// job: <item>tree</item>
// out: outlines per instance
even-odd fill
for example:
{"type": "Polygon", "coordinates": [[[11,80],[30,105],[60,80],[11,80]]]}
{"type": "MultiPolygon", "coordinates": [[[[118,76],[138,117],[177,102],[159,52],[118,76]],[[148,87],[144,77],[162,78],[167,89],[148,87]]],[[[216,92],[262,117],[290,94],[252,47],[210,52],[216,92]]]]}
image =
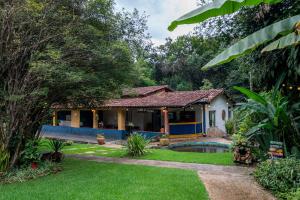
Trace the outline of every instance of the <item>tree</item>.
{"type": "Polygon", "coordinates": [[[203,79],[202,83],[204,84],[199,88],[202,90],[206,90],[213,89],[213,84],[207,79],[203,79]]]}
{"type": "Polygon", "coordinates": [[[0,155],[8,159],[0,160],[0,168],[10,168],[18,164],[21,152],[27,141],[38,137],[41,126],[51,114],[50,106],[54,103],[64,103],[76,106],[83,105],[93,108],[95,102],[100,102],[108,98],[115,97],[123,86],[133,84],[134,70],[134,59],[129,42],[125,39],[125,35],[119,33],[121,21],[119,15],[115,14],[112,0],[72,0],[62,1],[40,0],[12,0],[6,1],[0,0],[0,59],[0,155]]]}
{"type": "MultiPolygon", "coordinates": [[[[295,25],[300,21],[300,15],[296,15],[280,21],[270,25],[248,36],[242,40],[236,43],[224,51],[204,66],[204,70],[215,65],[222,64],[230,61],[247,53],[251,52],[259,46],[276,38],[276,36],[282,35],[283,37],[272,43],[262,51],[268,51],[292,45],[296,45],[299,43],[298,32],[298,26],[296,26],[296,30],[294,30],[295,25]]],[[[189,13],[172,22],[170,26],[169,25],[169,30],[174,30],[179,24],[183,24],[198,23],[203,21],[209,18],[221,15],[229,14],[234,12],[238,10],[243,6],[249,6],[258,5],[262,3],[274,4],[283,1],[281,0],[266,0],[246,1],[248,0],[241,1],[224,0],[220,1],[215,1],[197,9],[192,11],[189,13]]]]}
{"type": "Polygon", "coordinates": [[[287,155],[292,154],[292,149],[299,148],[300,146],[300,135],[293,123],[294,117],[290,111],[288,107],[288,99],[282,96],[279,91],[277,85],[271,94],[259,94],[251,91],[245,88],[239,87],[234,88],[239,91],[248,97],[247,102],[242,105],[239,109],[244,110],[248,110],[247,115],[243,117],[246,118],[254,114],[258,119],[259,123],[255,124],[246,134],[249,139],[254,139],[260,144],[260,148],[265,152],[267,152],[270,145],[270,141],[283,141],[286,156],[287,155]]]}
{"type": "MultiPolygon", "coordinates": [[[[270,127],[270,123],[274,128],[286,127],[276,125],[278,118],[283,118],[280,120],[286,120],[283,125],[295,123],[297,125],[296,120],[292,120],[288,119],[284,112],[289,111],[295,116],[299,115],[299,110],[296,105],[292,105],[294,100],[299,98],[299,91],[296,91],[297,85],[299,85],[299,73],[297,69],[299,66],[299,27],[298,27],[300,19],[299,10],[299,1],[282,0],[268,1],[257,0],[251,1],[235,1],[224,0],[220,1],[215,1],[193,11],[185,15],[172,23],[169,29],[174,29],[178,24],[183,24],[201,22],[212,17],[235,12],[244,6],[246,7],[252,5],[257,6],[253,8],[244,8],[229,19],[233,24],[241,20],[246,25],[234,26],[227,31],[231,31],[233,36],[236,35],[242,37],[247,33],[245,38],[235,43],[230,47],[226,49],[205,66],[206,69],[219,64],[225,64],[232,60],[251,53],[248,57],[248,63],[244,62],[247,65],[240,65],[251,69],[246,71],[252,73],[252,69],[262,68],[261,66],[266,66],[260,74],[264,79],[271,80],[268,85],[261,85],[261,89],[266,89],[271,87],[282,72],[289,71],[285,80],[283,86],[289,86],[283,88],[283,93],[290,97],[288,100],[283,98],[278,102],[267,103],[264,111],[261,105],[257,106],[255,112],[259,113],[263,112],[270,118],[262,119],[260,125],[266,122],[264,125],[270,127]],[[263,49],[259,47],[269,42],[269,45],[263,49]],[[256,49],[263,52],[272,51],[272,53],[268,53],[260,54],[256,49]],[[286,89],[293,89],[292,93],[286,89]],[[255,11],[258,7],[260,12],[255,11]],[[247,67],[252,65],[254,67],[247,67]]],[[[291,135],[295,134],[298,130],[289,128],[291,135]]],[[[255,96],[254,100],[258,100],[258,94],[247,97],[253,98],[255,96]]],[[[239,77],[238,73],[233,76],[239,77]]],[[[286,134],[286,130],[281,133],[286,134]]],[[[281,139],[285,138],[281,134],[281,139]]],[[[246,61],[241,59],[238,61],[246,61]]],[[[255,107],[251,104],[252,108],[255,107]]]]}
{"type": "Polygon", "coordinates": [[[219,39],[212,37],[207,38],[199,36],[185,35],[186,36],[181,36],[174,40],[167,39],[165,44],[158,47],[152,56],[154,73],[154,78],[159,84],[169,84],[172,88],[182,90],[198,90],[202,84],[203,79],[209,79],[215,87],[227,87],[222,80],[225,80],[231,67],[214,69],[209,70],[204,72],[199,70],[199,67],[203,65],[217,53],[219,48],[219,39]]]}

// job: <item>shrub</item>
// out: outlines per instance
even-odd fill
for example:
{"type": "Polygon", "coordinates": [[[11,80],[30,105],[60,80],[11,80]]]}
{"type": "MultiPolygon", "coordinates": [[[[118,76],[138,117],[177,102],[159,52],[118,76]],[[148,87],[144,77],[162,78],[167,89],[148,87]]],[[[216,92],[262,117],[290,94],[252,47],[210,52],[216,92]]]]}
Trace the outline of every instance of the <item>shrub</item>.
{"type": "Polygon", "coordinates": [[[3,146],[0,146],[0,176],[2,171],[3,172],[6,171],[7,167],[8,167],[10,155],[9,154],[4,148],[3,146]]]}
{"type": "Polygon", "coordinates": [[[231,120],[227,120],[225,124],[226,133],[231,136],[232,135],[235,133],[235,123],[233,119],[229,119],[231,120]]]}
{"type": "Polygon", "coordinates": [[[21,162],[23,165],[27,165],[33,162],[38,162],[40,159],[40,154],[38,150],[39,142],[39,140],[29,140],[25,145],[25,147],[21,154],[21,162]]]}
{"type": "Polygon", "coordinates": [[[282,193],[286,193],[293,192],[300,187],[300,161],[294,158],[287,158],[285,159],[281,159],[270,161],[270,160],[262,162],[263,163],[259,164],[254,173],[256,180],[264,187],[274,192],[278,197],[282,196],[282,193]]]}
{"type": "Polygon", "coordinates": [[[65,146],[65,142],[63,140],[55,139],[51,139],[50,141],[49,139],[48,145],[51,150],[55,153],[57,153],[61,151],[65,146]]]}
{"type": "Polygon", "coordinates": [[[15,169],[9,172],[4,173],[3,176],[0,177],[0,183],[6,184],[18,182],[24,182],[28,180],[37,178],[39,177],[48,175],[52,173],[55,173],[62,170],[62,169],[59,165],[49,162],[42,162],[38,168],[36,169],[32,169],[31,167],[27,167],[19,169],[15,169]]]}
{"type": "Polygon", "coordinates": [[[63,153],[61,153],[61,151],[66,145],[66,143],[62,140],[56,139],[52,139],[48,141],[48,145],[52,152],[43,154],[42,159],[42,160],[46,160],[54,162],[61,162],[63,159],[63,153]]]}
{"type": "Polygon", "coordinates": [[[137,133],[133,133],[132,135],[128,137],[127,142],[127,152],[129,156],[131,156],[136,157],[144,155],[146,152],[146,150],[145,149],[149,142],[148,140],[147,140],[141,135],[137,133]]]}
{"type": "Polygon", "coordinates": [[[75,143],[73,141],[69,140],[65,142],[65,146],[71,146],[75,143]]]}
{"type": "Polygon", "coordinates": [[[294,192],[293,192],[286,194],[282,194],[280,198],[290,200],[300,200],[300,188],[299,188],[294,192]]]}

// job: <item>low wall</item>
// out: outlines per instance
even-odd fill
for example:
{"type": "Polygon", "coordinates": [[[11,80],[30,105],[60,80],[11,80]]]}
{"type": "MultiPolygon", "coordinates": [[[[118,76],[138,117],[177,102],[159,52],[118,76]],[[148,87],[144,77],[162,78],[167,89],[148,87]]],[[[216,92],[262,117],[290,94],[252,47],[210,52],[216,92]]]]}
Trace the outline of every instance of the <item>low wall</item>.
{"type": "Polygon", "coordinates": [[[169,124],[170,128],[170,134],[172,135],[176,135],[193,134],[202,133],[202,123],[192,122],[188,123],[171,123],[169,124]]]}
{"type": "MultiPolygon", "coordinates": [[[[85,137],[83,136],[94,137],[96,138],[97,133],[98,134],[102,134],[104,135],[106,139],[117,140],[121,140],[126,139],[127,131],[123,131],[112,129],[103,129],[83,128],[77,128],[65,126],[55,126],[45,125],[42,127],[41,134],[42,134],[54,136],[57,135],[65,135],[63,136],[69,135],[85,137]]],[[[144,136],[144,137],[148,139],[155,138],[161,135],[162,134],[158,132],[138,131],[136,132],[138,133],[144,136]]]]}
{"type": "Polygon", "coordinates": [[[121,140],[125,138],[126,132],[127,131],[122,131],[110,129],[103,129],[83,128],[76,128],[64,126],[56,126],[44,125],[41,132],[42,134],[59,135],[72,135],[83,136],[96,137],[97,134],[102,134],[106,137],[104,138],[115,140],[121,140]]]}

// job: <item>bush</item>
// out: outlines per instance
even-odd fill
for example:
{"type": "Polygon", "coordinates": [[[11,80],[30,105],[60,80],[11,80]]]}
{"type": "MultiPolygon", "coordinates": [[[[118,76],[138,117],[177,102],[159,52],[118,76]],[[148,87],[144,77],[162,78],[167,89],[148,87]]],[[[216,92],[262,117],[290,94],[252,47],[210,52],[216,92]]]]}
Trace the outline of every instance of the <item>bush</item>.
{"type": "Polygon", "coordinates": [[[62,170],[62,169],[59,165],[49,162],[42,162],[37,169],[32,169],[31,167],[27,167],[19,169],[15,169],[9,172],[4,173],[1,177],[0,175],[0,184],[6,184],[18,182],[24,182],[28,180],[37,178],[39,177],[48,175],[52,173],[55,173],[62,170]]]}
{"type": "Polygon", "coordinates": [[[50,139],[48,143],[49,148],[55,153],[57,153],[61,151],[65,146],[65,142],[63,140],[55,139],[50,139]]]}
{"type": "Polygon", "coordinates": [[[294,192],[293,192],[286,194],[281,195],[282,200],[283,199],[290,200],[300,200],[300,188],[299,188],[294,192]]]}
{"type": "Polygon", "coordinates": [[[52,152],[43,154],[41,159],[44,160],[55,162],[61,162],[63,159],[63,153],[61,153],[61,151],[66,145],[66,143],[62,140],[56,139],[52,139],[48,141],[48,145],[52,152]]]}
{"type": "Polygon", "coordinates": [[[9,160],[10,156],[8,152],[5,150],[3,146],[0,146],[0,173],[6,171],[7,168],[9,164],[9,160]]]}
{"type": "Polygon", "coordinates": [[[75,143],[73,141],[69,140],[65,142],[65,146],[71,146],[75,143]]]}
{"type": "Polygon", "coordinates": [[[229,119],[231,120],[227,120],[225,124],[226,133],[231,136],[232,135],[235,133],[235,123],[233,119],[229,119]]]}
{"type": "Polygon", "coordinates": [[[39,142],[39,140],[29,140],[25,145],[25,147],[21,154],[21,163],[24,165],[28,165],[33,162],[38,162],[40,159],[40,154],[38,150],[39,142]]]}
{"type": "Polygon", "coordinates": [[[284,196],[283,193],[287,193],[294,192],[300,187],[300,161],[294,158],[287,158],[285,159],[280,159],[272,161],[268,160],[263,162],[259,164],[254,173],[256,180],[264,187],[274,192],[274,194],[281,198],[284,196]]]}
{"type": "Polygon", "coordinates": [[[144,155],[146,152],[146,150],[145,149],[149,142],[148,140],[147,140],[141,135],[137,133],[135,133],[128,137],[127,142],[127,152],[129,156],[137,157],[140,156],[144,155]]]}

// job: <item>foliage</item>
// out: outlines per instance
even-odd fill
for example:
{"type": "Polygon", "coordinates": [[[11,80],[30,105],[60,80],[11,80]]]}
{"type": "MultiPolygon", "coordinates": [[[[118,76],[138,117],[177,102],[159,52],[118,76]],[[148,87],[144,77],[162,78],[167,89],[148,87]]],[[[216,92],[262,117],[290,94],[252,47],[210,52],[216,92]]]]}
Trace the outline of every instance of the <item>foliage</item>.
{"type": "Polygon", "coordinates": [[[299,200],[300,198],[300,188],[298,188],[295,192],[285,193],[279,196],[283,199],[290,200],[299,200]]]}
{"type": "Polygon", "coordinates": [[[30,163],[34,162],[38,162],[40,160],[40,156],[41,156],[38,150],[39,142],[39,140],[29,140],[25,145],[25,147],[21,154],[21,161],[24,166],[28,166],[30,163]]]}
{"type": "Polygon", "coordinates": [[[168,135],[166,134],[162,134],[161,133],[160,138],[164,138],[162,139],[167,138],[168,138],[168,135]]]}
{"type": "Polygon", "coordinates": [[[51,139],[49,140],[48,141],[48,145],[51,150],[55,153],[57,153],[61,151],[66,145],[66,144],[63,140],[55,139],[51,139]]]}
{"type": "Polygon", "coordinates": [[[20,160],[20,154],[28,140],[38,138],[41,127],[49,118],[51,111],[50,107],[53,103],[91,106],[96,102],[101,102],[108,98],[119,96],[121,90],[124,86],[133,85],[135,78],[134,60],[148,46],[141,42],[146,36],[146,23],[147,19],[145,15],[140,15],[137,10],[132,13],[125,11],[115,12],[114,0],[77,0],[73,1],[31,0],[26,1],[18,0],[7,2],[2,1],[0,3],[0,31],[0,135],[0,143],[9,154],[9,167],[15,166],[20,160]]]}
{"type": "Polygon", "coordinates": [[[42,162],[37,169],[33,169],[30,167],[23,168],[19,169],[15,169],[11,171],[4,173],[2,177],[0,177],[0,184],[9,184],[19,182],[24,182],[29,180],[38,178],[42,176],[46,176],[50,174],[55,173],[58,171],[61,171],[61,167],[51,162],[42,162]]]}
{"type": "Polygon", "coordinates": [[[145,149],[149,142],[141,135],[137,133],[133,133],[132,135],[128,137],[127,142],[127,147],[126,145],[128,155],[135,157],[139,157],[144,155],[146,152],[146,150],[145,149]]]}
{"type": "MultiPolygon", "coordinates": [[[[300,16],[297,15],[281,21],[268,26],[248,36],[242,40],[238,42],[229,48],[225,50],[215,58],[205,65],[203,69],[206,69],[214,65],[223,64],[250,52],[254,49],[263,44],[269,41],[274,39],[278,35],[286,35],[293,31],[295,24],[299,22],[300,16]]],[[[241,1],[224,0],[220,1],[214,1],[195,10],[188,13],[177,20],[173,21],[168,30],[173,30],[180,24],[185,24],[201,22],[213,17],[227,14],[232,13],[238,10],[243,6],[250,6],[257,5],[261,3],[271,4],[275,4],[280,2],[283,0],[276,0],[264,1],[260,0],[254,1],[241,1]]],[[[292,45],[297,43],[296,40],[292,45]]],[[[292,40],[289,41],[290,45],[292,40]]],[[[285,46],[288,46],[287,42],[285,46]]],[[[274,44],[272,48],[275,48],[274,44]]]]}
{"type": "MultiPolygon", "coordinates": [[[[262,48],[258,48],[250,54],[226,64],[220,65],[219,67],[209,69],[210,73],[216,75],[212,78],[208,78],[214,85],[214,87],[222,87],[232,94],[232,96],[237,102],[241,101],[240,95],[235,91],[230,89],[236,85],[248,87],[257,91],[271,90],[275,84],[278,76],[284,72],[289,71],[285,81],[285,95],[297,102],[299,98],[299,93],[296,86],[299,86],[300,74],[298,69],[299,63],[299,54],[300,50],[299,45],[280,50],[269,52],[261,53],[262,48]],[[288,89],[292,84],[293,90],[288,89]]],[[[214,39],[218,43],[214,47],[215,51],[208,53],[210,59],[203,63],[194,63],[195,66],[204,66],[216,53],[220,53],[232,44],[265,27],[279,21],[299,14],[300,10],[300,0],[283,0],[281,3],[269,5],[265,4],[261,4],[257,6],[244,7],[234,14],[211,18],[208,19],[198,25],[195,30],[195,36],[199,38],[205,37],[208,40],[214,39]]],[[[213,1],[207,0],[202,0],[200,6],[207,4],[213,1]]],[[[192,82],[193,85],[198,84],[198,80],[194,78],[192,82]]],[[[188,49],[189,46],[181,49],[188,49]]],[[[210,49],[206,47],[205,49],[210,49]]]]}
{"type": "Polygon", "coordinates": [[[246,109],[250,111],[249,114],[256,114],[258,117],[259,123],[254,125],[246,134],[249,139],[253,139],[259,143],[262,151],[267,152],[269,147],[270,140],[281,141],[284,143],[285,155],[288,155],[291,151],[292,146],[298,146],[299,142],[299,137],[295,127],[293,123],[293,118],[290,113],[288,107],[288,102],[287,98],[282,96],[278,90],[274,89],[272,93],[268,95],[264,95],[253,92],[245,88],[234,87],[239,91],[245,95],[249,98],[247,102],[242,105],[242,109],[246,109]]]}
{"type": "Polygon", "coordinates": [[[242,147],[246,148],[249,147],[249,148],[251,147],[251,143],[246,136],[245,136],[241,134],[233,134],[232,137],[232,142],[233,140],[232,146],[233,150],[235,147],[242,147]]]}
{"type": "MultiPolygon", "coordinates": [[[[282,35],[287,35],[287,34],[292,32],[294,27],[296,23],[300,21],[300,15],[296,15],[296,16],[277,22],[262,29],[252,34],[241,40],[225,50],[204,66],[203,69],[206,69],[213,66],[225,63],[249,53],[255,49],[259,46],[276,38],[277,36],[282,35]]],[[[273,49],[277,48],[273,44],[273,49]]],[[[270,50],[271,50],[269,46],[268,48],[270,50]]]]}
{"type": "Polygon", "coordinates": [[[199,88],[202,90],[206,90],[213,89],[213,84],[207,79],[203,79],[202,83],[204,84],[199,88]]]}
{"type": "Polygon", "coordinates": [[[263,162],[258,165],[254,173],[256,180],[264,187],[272,191],[277,195],[281,196],[283,195],[279,193],[287,193],[296,191],[300,186],[300,161],[296,159],[292,158],[288,158],[284,159],[280,159],[272,161],[268,160],[263,162]]]}
{"type": "Polygon", "coordinates": [[[284,36],[277,40],[271,43],[265,47],[262,51],[263,52],[271,51],[279,49],[283,49],[293,45],[297,46],[300,42],[300,38],[299,33],[293,32],[289,34],[285,36],[284,36]]]}
{"type": "Polygon", "coordinates": [[[199,90],[199,88],[203,87],[203,89],[214,87],[221,88],[229,88],[224,81],[219,80],[226,80],[229,74],[231,67],[214,69],[209,70],[204,72],[199,70],[199,66],[205,65],[223,45],[219,44],[224,40],[220,39],[220,40],[211,37],[205,38],[201,36],[185,35],[186,36],[181,36],[173,40],[169,38],[167,39],[165,44],[155,48],[155,51],[151,55],[150,64],[153,75],[153,78],[157,84],[167,84],[172,88],[178,90],[199,90]]]}
{"type": "Polygon", "coordinates": [[[234,119],[230,119],[226,121],[225,124],[226,133],[230,136],[234,134],[235,132],[235,123],[234,119]]]}
{"type": "Polygon", "coordinates": [[[65,146],[71,146],[75,143],[71,140],[69,140],[65,142],[65,146]]]}
{"type": "Polygon", "coordinates": [[[251,0],[253,1],[245,0],[217,0],[219,1],[214,1],[208,4],[194,10],[188,13],[176,20],[172,22],[168,29],[172,31],[179,25],[184,24],[188,24],[199,23],[204,21],[210,18],[235,12],[244,6],[254,6],[263,3],[270,3],[268,4],[277,3],[283,0],[251,0]]]}
{"type": "Polygon", "coordinates": [[[7,167],[8,169],[9,159],[9,153],[2,147],[4,146],[0,146],[0,173],[6,171],[7,167]]]}

